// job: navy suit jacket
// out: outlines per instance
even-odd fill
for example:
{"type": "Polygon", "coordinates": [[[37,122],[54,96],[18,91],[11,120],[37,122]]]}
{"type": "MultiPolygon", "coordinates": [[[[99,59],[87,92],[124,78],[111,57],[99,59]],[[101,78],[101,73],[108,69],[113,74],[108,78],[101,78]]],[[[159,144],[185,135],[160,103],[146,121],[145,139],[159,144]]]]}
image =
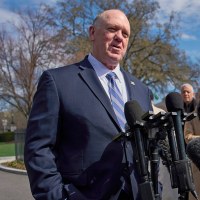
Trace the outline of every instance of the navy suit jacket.
{"type": "MultiPolygon", "coordinates": [[[[25,163],[33,196],[38,200],[56,200],[65,199],[66,195],[70,199],[77,200],[92,199],[107,200],[118,191],[121,186],[120,177],[123,154],[123,150],[120,142],[112,142],[113,137],[121,131],[109,99],[96,74],[93,68],[86,57],[83,61],[75,64],[45,71],[42,75],[39,81],[37,91],[34,97],[33,104],[29,118],[27,127],[24,153],[25,163]]],[[[128,73],[121,69],[125,80],[129,100],[137,100],[144,111],[151,110],[150,96],[149,89],[137,79],[128,73]]],[[[135,185],[134,200],[139,199],[137,182],[134,179],[135,185]]],[[[114,195],[112,199],[116,199],[114,195]]]]}

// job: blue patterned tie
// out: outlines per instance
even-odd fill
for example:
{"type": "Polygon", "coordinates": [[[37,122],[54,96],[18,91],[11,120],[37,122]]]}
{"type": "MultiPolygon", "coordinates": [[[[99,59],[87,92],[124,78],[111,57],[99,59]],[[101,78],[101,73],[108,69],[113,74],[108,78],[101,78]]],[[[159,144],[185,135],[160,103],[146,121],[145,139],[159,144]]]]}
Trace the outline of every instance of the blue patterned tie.
{"type": "Polygon", "coordinates": [[[116,74],[114,72],[110,72],[110,73],[106,75],[107,80],[108,78],[108,82],[110,97],[113,108],[118,120],[119,124],[123,131],[125,130],[125,126],[126,122],[124,112],[124,103],[121,92],[117,86],[115,79],[117,78],[116,74]]]}

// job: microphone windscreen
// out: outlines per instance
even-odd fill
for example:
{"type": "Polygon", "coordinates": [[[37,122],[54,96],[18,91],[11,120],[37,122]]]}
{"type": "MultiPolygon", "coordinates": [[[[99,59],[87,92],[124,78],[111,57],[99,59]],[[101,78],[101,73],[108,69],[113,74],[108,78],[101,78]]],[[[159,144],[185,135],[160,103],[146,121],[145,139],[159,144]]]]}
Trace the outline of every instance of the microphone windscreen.
{"type": "Polygon", "coordinates": [[[136,100],[131,100],[133,101],[129,101],[125,103],[124,111],[126,120],[128,124],[131,127],[129,128],[133,128],[135,125],[136,121],[139,122],[143,122],[142,120],[142,116],[144,113],[144,112],[141,108],[139,104],[136,100]]]}
{"type": "Polygon", "coordinates": [[[192,161],[198,168],[200,171],[200,138],[197,138],[193,139],[187,144],[186,151],[188,155],[188,156],[192,161]]]}
{"type": "Polygon", "coordinates": [[[165,101],[168,112],[175,112],[181,110],[183,111],[183,106],[184,108],[183,104],[184,106],[183,100],[180,94],[176,92],[172,92],[170,93],[166,96],[165,101]]]}

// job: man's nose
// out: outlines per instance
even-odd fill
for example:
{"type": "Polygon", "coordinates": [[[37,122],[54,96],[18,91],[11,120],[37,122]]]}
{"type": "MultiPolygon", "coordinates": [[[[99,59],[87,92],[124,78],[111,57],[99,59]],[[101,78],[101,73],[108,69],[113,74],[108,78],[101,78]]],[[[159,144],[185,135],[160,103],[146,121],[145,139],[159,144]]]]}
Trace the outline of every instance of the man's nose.
{"type": "Polygon", "coordinates": [[[116,39],[121,41],[123,38],[123,36],[122,31],[118,30],[120,31],[117,31],[115,35],[115,39],[116,39]]]}

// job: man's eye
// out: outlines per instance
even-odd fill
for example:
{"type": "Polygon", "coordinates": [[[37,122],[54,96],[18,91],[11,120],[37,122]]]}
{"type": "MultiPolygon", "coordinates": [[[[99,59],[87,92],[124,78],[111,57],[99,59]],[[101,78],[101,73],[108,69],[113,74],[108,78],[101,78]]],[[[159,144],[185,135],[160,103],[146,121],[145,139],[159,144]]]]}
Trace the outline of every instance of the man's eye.
{"type": "Polygon", "coordinates": [[[127,33],[123,33],[123,36],[124,38],[128,38],[129,36],[127,33]]]}
{"type": "Polygon", "coordinates": [[[111,32],[115,32],[116,30],[117,29],[111,28],[107,29],[111,32]]]}

